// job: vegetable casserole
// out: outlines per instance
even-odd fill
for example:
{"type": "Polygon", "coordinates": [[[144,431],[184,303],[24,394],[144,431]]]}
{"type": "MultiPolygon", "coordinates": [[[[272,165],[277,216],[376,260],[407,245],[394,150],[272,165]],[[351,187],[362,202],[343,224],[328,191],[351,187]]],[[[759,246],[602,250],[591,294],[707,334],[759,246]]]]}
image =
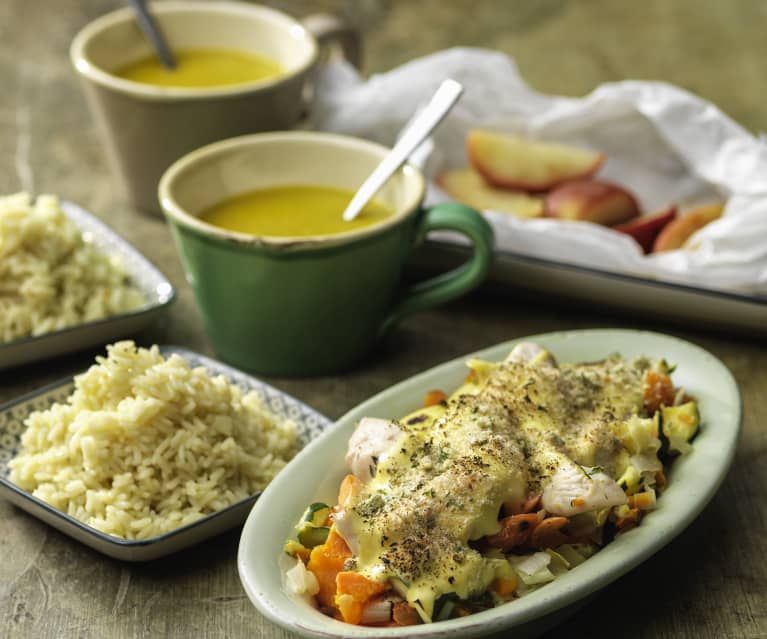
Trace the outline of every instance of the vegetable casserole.
{"type": "Polygon", "coordinates": [[[350,440],[346,460],[350,473],[341,483],[337,505],[311,504],[296,526],[296,537],[287,541],[284,550],[295,559],[285,575],[288,591],[311,599],[322,612],[352,624],[396,626],[443,620],[476,612],[524,596],[586,560],[614,537],[639,524],[667,483],[664,464],[687,451],[700,423],[696,401],[671,382],[672,369],[664,360],[608,358],[600,362],[558,365],[552,355],[533,343],[522,343],[501,364],[471,359],[469,377],[449,398],[438,390],[428,394],[423,408],[399,420],[362,418],[350,440]]]}

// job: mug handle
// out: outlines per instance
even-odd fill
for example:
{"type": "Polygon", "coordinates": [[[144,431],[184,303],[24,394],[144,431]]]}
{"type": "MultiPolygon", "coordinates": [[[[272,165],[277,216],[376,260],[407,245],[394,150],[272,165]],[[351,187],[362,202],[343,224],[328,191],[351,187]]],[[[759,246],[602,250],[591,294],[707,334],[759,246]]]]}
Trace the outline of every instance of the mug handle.
{"type": "Polygon", "coordinates": [[[408,315],[454,299],[479,285],[486,275],[492,263],[494,247],[494,236],[492,228],[480,213],[469,207],[453,202],[449,202],[436,205],[425,212],[416,231],[414,246],[420,245],[428,232],[438,230],[448,230],[457,232],[469,238],[473,245],[472,254],[466,262],[455,269],[418,283],[408,288],[384,320],[379,331],[379,336],[383,335],[396,323],[408,315]]]}
{"type": "Polygon", "coordinates": [[[317,13],[302,18],[301,23],[317,40],[321,48],[334,44],[339,45],[345,59],[357,69],[361,69],[361,41],[359,32],[336,16],[326,13],[317,13]]]}

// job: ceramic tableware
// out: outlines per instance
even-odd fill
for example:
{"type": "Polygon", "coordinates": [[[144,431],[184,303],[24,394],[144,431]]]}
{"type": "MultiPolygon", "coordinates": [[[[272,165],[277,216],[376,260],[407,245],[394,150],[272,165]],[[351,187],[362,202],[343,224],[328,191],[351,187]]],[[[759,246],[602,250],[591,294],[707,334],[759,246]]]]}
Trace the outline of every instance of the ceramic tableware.
{"type": "MultiPolygon", "coordinates": [[[[185,526],[161,535],[144,540],[128,540],[106,534],[51,506],[15,485],[8,477],[8,463],[18,450],[25,427],[24,422],[31,412],[48,409],[53,403],[65,401],[74,388],[71,378],[55,383],[0,406],[0,496],[71,537],[108,556],[127,561],[146,561],[176,552],[241,524],[258,496],[253,495],[185,526]]],[[[299,444],[303,446],[319,435],[330,422],[325,417],[287,394],[226,365],[183,348],[172,346],[164,346],[159,349],[166,357],[176,352],[193,366],[202,366],[212,375],[222,375],[245,390],[255,390],[260,396],[265,407],[280,418],[293,420],[296,424],[299,444]]]]}
{"type": "Polygon", "coordinates": [[[34,336],[23,337],[6,342],[0,342],[0,370],[103,344],[118,338],[133,334],[155,322],[169,307],[175,298],[175,289],[167,278],[143,255],[94,215],[74,203],[63,201],[59,204],[63,212],[78,228],[90,242],[102,252],[115,258],[132,282],[142,293],[146,301],[144,305],[136,309],[34,336]]]}
{"type": "Polygon", "coordinates": [[[358,56],[358,41],[354,32],[329,15],[313,16],[302,23],[274,9],[242,2],[195,2],[176,0],[152,4],[152,12],[172,49],[197,48],[240,50],[264,56],[278,63],[283,72],[273,77],[238,85],[197,88],[170,87],[130,81],[117,76],[115,72],[131,63],[151,55],[151,47],[141,32],[130,8],[120,9],[94,20],[78,33],[70,48],[71,61],[81,78],[92,111],[103,134],[110,159],[131,203],[142,210],[159,214],[157,183],[163,171],[183,154],[213,141],[253,132],[291,128],[306,113],[308,88],[320,57],[320,43],[340,42],[349,57],[358,56]]]}
{"type": "Polygon", "coordinates": [[[580,565],[536,591],[504,605],[466,617],[417,626],[386,628],[352,626],[323,615],[305,600],[288,594],[283,585],[283,543],[294,534],[295,521],[311,502],[335,503],[339,483],[347,472],[344,457],[350,435],[362,416],[389,418],[404,415],[422,406],[424,394],[431,389],[453,390],[461,384],[467,372],[465,361],[472,356],[495,361],[504,359],[519,340],[503,343],[436,367],[392,387],[351,410],[295,458],[269,486],[251,512],[244,527],[238,552],[238,568],[245,591],[258,610],[272,621],[303,637],[342,638],[374,637],[469,638],[494,634],[526,639],[540,635],[604,587],[650,557],[691,524],[718,489],[732,462],[741,425],[741,399],[733,376],[717,358],[694,344],[666,335],[642,331],[601,329],[543,334],[522,338],[543,345],[561,362],[595,361],[616,352],[626,357],[645,355],[677,364],[673,380],[698,399],[702,423],[691,453],[674,461],[670,468],[668,486],[658,499],[657,508],[647,515],[638,527],[620,536],[580,565]]]}
{"type": "Polygon", "coordinates": [[[261,188],[301,184],[324,185],[353,191],[381,161],[389,150],[371,142],[326,133],[286,132],[258,134],[220,142],[193,152],[170,167],[160,182],[160,199],[214,348],[225,360],[249,370],[276,375],[313,375],[342,370],[357,362],[386,330],[406,315],[455,298],[481,283],[492,259],[493,239],[490,227],[478,213],[462,205],[450,204],[422,210],[426,180],[420,172],[407,164],[379,191],[379,198],[394,214],[374,225],[347,232],[309,237],[261,237],[225,230],[202,221],[199,216],[210,207],[233,196],[261,188]],[[402,291],[397,288],[406,258],[430,230],[454,230],[474,243],[469,260],[459,268],[402,291]]]}

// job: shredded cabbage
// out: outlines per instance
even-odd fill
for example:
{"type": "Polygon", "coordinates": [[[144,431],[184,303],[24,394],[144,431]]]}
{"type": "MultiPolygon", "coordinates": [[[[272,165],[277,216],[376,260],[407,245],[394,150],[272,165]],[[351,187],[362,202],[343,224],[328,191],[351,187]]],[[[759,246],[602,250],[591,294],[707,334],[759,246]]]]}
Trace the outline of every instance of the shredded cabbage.
{"type": "Polygon", "coordinates": [[[297,595],[304,595],[315,596],[319,591],[319,584],[316,577],[312,572],[308,570],[300,559],[296,559],[296,564],[285,572],[286,586],[287,590],[292,594],[297,595]]]}
{"type": "Polygon", "coordinates": [[[537,552],[530,555],[522,557],[509,557],[510,562],[524,584],[528,586],[541,584],[549,582],[555,579],[555,575],[550,571],[548,567],[551,561],[551,556],[546,552],[537,552]]]}

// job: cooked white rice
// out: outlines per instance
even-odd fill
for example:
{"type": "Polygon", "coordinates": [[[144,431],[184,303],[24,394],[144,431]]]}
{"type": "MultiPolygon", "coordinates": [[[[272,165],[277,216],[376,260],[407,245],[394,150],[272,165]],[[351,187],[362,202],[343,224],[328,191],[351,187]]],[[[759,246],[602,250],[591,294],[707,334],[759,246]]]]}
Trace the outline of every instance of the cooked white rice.
{"type": "Polygon", "coordinates": [[[137,308],[145,303],[140,291],[128,283],[126,275],[115,259],[104,254],[84,239],[79,229],[61,210],[56,196],[40,195],[33,204],[28,194],[21,193],[0,198],[0,341],[8,341],[21,337],[41,334],[137,308]]]}
{"type": "Polygon", "coordinates": [[[137,348],[132,341],[122,341],[108,347],[108,357],[98,357],[95,365],[75,379],[75,390],[65,403],[29,415],[19,454],[10,463],[10,480],[55,507],[108,534],[130,539],[146,539],[180,527],[260,491],[294,454],[296,446],[295,423],[280,420],[266,410],[256,392],[245,392],[222,376],[211,377],[203,367],[193,368],[178,354],[165,359],[155,345],[152,349],[137,348]]]}

